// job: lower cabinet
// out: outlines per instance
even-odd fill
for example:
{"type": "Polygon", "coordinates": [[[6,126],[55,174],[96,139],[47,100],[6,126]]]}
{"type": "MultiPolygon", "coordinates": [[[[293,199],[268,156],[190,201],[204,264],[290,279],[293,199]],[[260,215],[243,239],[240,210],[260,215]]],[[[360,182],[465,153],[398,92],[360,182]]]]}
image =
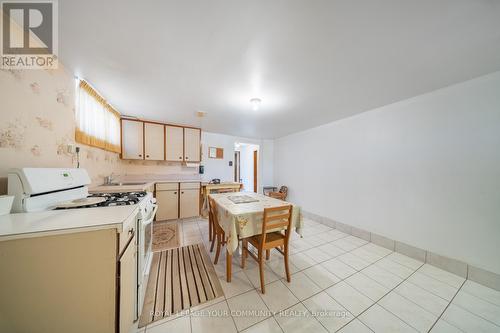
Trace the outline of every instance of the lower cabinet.
{"type": "Polygon", "coordinates": [[[128,234],[131,240],[127,241],[128,245],[126,248],[122,249],[121,257],[119,257],[118,273],[119,275],[119,332],[130,332],[137,315],[137,306],[136,301],[138,296],[137,293],[137,263],[136,258],[137,248],[134,234],[132,235],[128,234]]]}
{"type": "Polygon", "coordinates": [[[199,216],[200,200],[200,183],[196,182],[197,183],[156,183],[156,197],[158,208],[156,218],[158,221],[193,217],[199,216]]]}
{"type": "Polygon", "coordinates": [[[179,215],[179,196],[178,183],[172,183],[167,186],[162,186],[163,184],[157,184],[156,191],[156,197],[158,208],[156,216],[156,220],[160,221],[165,220],[177,219],[179,215]]]}
{"type": "Polygon", "coordinates": [[[185,218],[194,217],[199,215],[199,206],[200,194],[199,189],[181,189],[180,194],[180,218],[185,218]]]}
{"type": "Polygon", "coordinates": [[[136,313],[137,269],[134,231],[119,233],[117,229],[110,228],[101,230],[67,233],[4,241],[0,241],[0,284],[1,288],[0,307],[0,332],[37,332],[108,333],[112,332],[127,333],[132,331],[136,313]],[[124,242],[124,237],[131,238],[130,242],[124,242]]]}

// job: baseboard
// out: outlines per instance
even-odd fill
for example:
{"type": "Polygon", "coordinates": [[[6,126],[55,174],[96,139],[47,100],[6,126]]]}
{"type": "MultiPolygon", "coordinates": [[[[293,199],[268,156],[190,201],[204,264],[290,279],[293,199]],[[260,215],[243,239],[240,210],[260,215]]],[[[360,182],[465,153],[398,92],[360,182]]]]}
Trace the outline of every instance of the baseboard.
{"type": "Polygon", "coordinates": [[[366,230],[343,223],[306,211],[302,211],[302,215],[307,218],[339,230],[343,232],[366,240],[375,244],[396,252],[406,255],[420,261],[434,266],[493,289],[500,291],[500,275],[471,265],[464,262],[423,249],[418,248],[411,245],[376,234],[366,230]]]}

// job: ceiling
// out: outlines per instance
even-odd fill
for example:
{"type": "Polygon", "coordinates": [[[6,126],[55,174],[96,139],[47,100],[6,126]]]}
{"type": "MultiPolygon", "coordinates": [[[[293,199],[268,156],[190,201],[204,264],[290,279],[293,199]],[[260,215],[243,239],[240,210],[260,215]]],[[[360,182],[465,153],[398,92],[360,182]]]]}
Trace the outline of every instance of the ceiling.
{"type": "Polygon", "coordinates": [[[232,0],[118,1],[86,0],[59,0],[59,54],[61,61],[77,75],[88,80],[113,105],[123,114],[154,120],[199,126],[208,131],[255,138],[275,138],[349,116],[492,72],[500,70],[500,1],[494,0],[343,0],[260,0],[246,1],[232,0]],[[254,111],[249,101],[254,96],[263,100],[259,110],[254,111]],[[198,110],[208,114],[203,119],[196,116],[198,110]]]}

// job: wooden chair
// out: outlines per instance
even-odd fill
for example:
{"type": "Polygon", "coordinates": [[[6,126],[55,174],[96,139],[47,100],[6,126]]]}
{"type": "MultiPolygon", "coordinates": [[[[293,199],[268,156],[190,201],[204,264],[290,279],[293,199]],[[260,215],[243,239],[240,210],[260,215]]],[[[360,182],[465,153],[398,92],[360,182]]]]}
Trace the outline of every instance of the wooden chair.
{"type": "Polygon", "coordinates": [[[236,192],[236,189],[229,188],[227,189],[221,189],[217,190],[217,193],[229,193],[236,192]]]}
{"type": "Polygon", "coordinates": [[[266,259],[269,259],[270,250],[274,248],[284,256],[285,269],[287,281],[290,282],[289,261],[289,242],[291,231],[291,227],[292,205],[269,208],[265,208],[262,225],[262,233],[242,240],[242,258],[241,267],[245,269],[245,261],[248,254],[257,261],[259,265],[261,288],[263,294],[265,293],[264,276],[264,258],[263,254],[266,250],[266,259]],[[248,250],[248,242],[256,248],[258,252],[257,256],[248,250]],[[281,231],[275,231],[286,227],[284,233],[281,231]]]}
{"type": "MultiPolygon", "coordinates": [[[[210,208],[210,200],[211,199],[207,198],[208,204],[208,219],[209,229],[208,233],[209,237],[209,242],[211,242],[213,240],[214,236],[214,231],[212,215],[210,208]]],[[[214,251],[213,250],[211,247],[210,252],[214,251]]]]}
{"type": "MultiPolygon", "coordinates": [[[[209,223],[209,241],[212,241],[212,245],[213,243],[213,240],[215,236],[215,230],[213,222],[210,213],[210,209],[209,211],[208,221],[209,223]]],[[[236,192],[239,190],[233,189],[217,189],[215,190],[214,190],[210,193],[229,193],[236,192]]],[[[213,250],[213,245],[212,246],[210,252],[214,251],[213,250]]]]}
{"type": "Polygon", "coordinates": [[[288,189],[287,186],[281,186],[278,192],[270,192],[269,191],[268,196],[279,199],[285,201],[287,196],[288,189]]]}
{"type": "Polygon", "coordinates": [[[216,255],[214,261],[215,266],[218,263],[221,247],[226,244],[226,240],[225,233],[219,223],[218,218],[218,213],[216,204],[214,199],[209,198],[209,218],[211,219],[212,223],[213,232],[211,245],[210,252],[212,252],[214,247],[215,241],[217,241],[216,255]]]}
{"type": "MultiPolygon", "coordinates": [[[[209,241],[212,241],[212,245],[210,251],[211,253],[213,250],[213,246],[214,242],[213,242],[216,232],[213,222],[213,221],[210,214],[210,209],[209,212],[208,220],[209,224],[209,241]]],[[[215,190],[214,190],[210,193],[229,193],[238,192],[238,190],[236,189],[217,189],[215,190]]]]}

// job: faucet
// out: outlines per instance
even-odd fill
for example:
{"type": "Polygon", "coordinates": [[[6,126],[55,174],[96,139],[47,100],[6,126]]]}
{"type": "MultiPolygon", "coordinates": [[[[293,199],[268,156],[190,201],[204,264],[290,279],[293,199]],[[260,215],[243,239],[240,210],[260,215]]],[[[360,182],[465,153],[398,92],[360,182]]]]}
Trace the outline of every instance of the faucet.
{"type": "Polygon", "coordinates": [[[113,173],[109,174],[111,175],[105,177],[104,180],[104,185],[110,185],[113,181],[113,173]]]}

